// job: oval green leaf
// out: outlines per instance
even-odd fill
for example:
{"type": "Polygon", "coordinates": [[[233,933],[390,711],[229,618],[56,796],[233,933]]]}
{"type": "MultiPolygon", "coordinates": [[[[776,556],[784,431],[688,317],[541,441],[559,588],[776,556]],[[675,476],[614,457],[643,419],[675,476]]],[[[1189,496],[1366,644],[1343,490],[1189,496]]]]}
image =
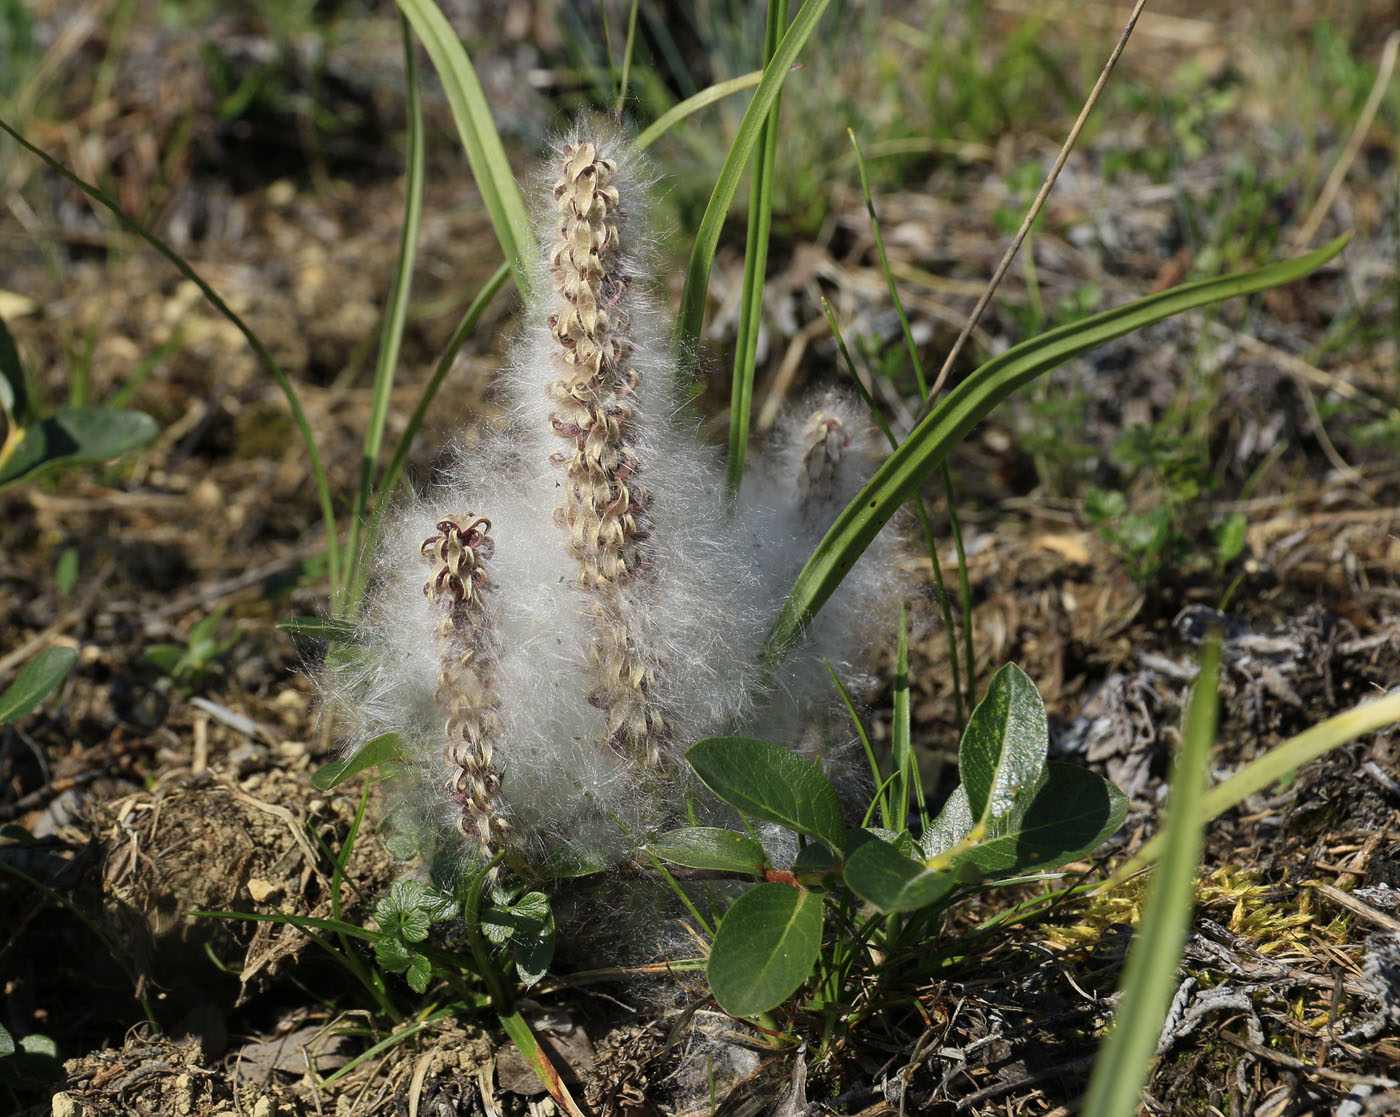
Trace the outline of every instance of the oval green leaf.
{"type": "Polygon", "coordinates": [[[764,741],[738,737],[716,737],[700,741],[687,751],[687,759],[700,779],[721,799],[751,816],[817,838],[838,853],[844,848],[846,829],[839,798],[833,786],[813,766],[783,748],[764,741]]]}
{"type": "Polygon", "coordinates": [[[158,432],[158,426],[150,416],[134,411],[118,411],[95,407],[66,409],[33,425],[0,465],[0,485],[9,484],[46,465],[61,460],[90,463],[106,461],[150,441],[158,432]]]}
{"type": "Polygon", "coordinates": [[[68,647],[51,647],[40,653],[25,664],[14,681],[0,696],[0,725],[4,725],[28,714],[58,686],[76,662],[77,651],[68,647]]]}
{"type": "Polygon", "coordinates": [[[905,856],[884,840],[871,836],[851,853],[844,868],[844,881],[854,894],[886,913],[918,910],[935,903],[946,895],[958,881],[955,871],[930,872],[922,863],[905,856]]]}
{"type": "Polygon", "coordinates": [[[749,1017],[776,1008],[795,992],[811,972],[820,951],[822,924],[822,902],[815,893],[781,884],[763,882],[741,895],[726,913],[716,933],[707,968],[709,985],[720,1007],[735,1017],[749,1017]]]}
{"type": "Polygon", "coordinates": [[[331,762],[318,769],[312,776],[313,786],[322,791],[331,790],[355,775],[401,756],[403,751],[399,735],[391,732],[373,738],[348,758],[331,762]]]}
{"type": "Polygon", "coordinates": [[[754,874],[762,872],[767,860],[763,847],[748,835],[717,827],[687,827],[666,832],[647,844],[648,851],[661,860],[687,868],[702,870],[754,874]]]}
{"type": "Polygon", "coordinates": [[[1030,678],[1015,664],[1006,664],[995,674],[982,701],[973,710],[959,747],[959,774],[974,825],[987,824],[1012,813],[1025,793],[1034,791],[1043,775],[1048,747],[1048,729],[1044,704],[1030,678]]]}
{"type": "Polygon", "coordinates": [[[1039,869],[1052,869],[1092,853],[1120,827],[1127,812],[1127,799],[1120,790],[1093,771],[1078,766],[1051,762],[1047,768],[1047,777],[1012,830],[984,841],[957,858],[957,864],[972,863],[985,876],[1001,876],[1039,869]]]}

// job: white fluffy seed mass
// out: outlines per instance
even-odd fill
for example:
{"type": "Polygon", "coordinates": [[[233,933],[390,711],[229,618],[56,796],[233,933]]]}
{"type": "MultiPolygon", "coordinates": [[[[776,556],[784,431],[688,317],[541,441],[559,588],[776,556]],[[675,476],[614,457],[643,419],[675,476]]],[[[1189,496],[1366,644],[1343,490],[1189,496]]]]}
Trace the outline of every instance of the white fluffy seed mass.
{"type": "Polygon", "coordinates": [[[761,680],[756,660],[765,635],[811,549],[879,462],[879,442],[859,404],[831,392],[794,411],[750,468],[738,501],[727,500],[719,455],[700,439],[646,251],[647,174],[620,138],[573,134],[556,145],[539,209],[540,265],[502,387],[511,406],[505,421],[457,452],[429,490],[404,502],[386,521],[361,624],[363,644],[325,677],[347,753],[382,733],[397,732],[418,779],[414,802],[422,821],[465,858],[480,858],[501,843],[509,863],[526,868],[560,860],[616,864],[654,833],[711,811],[684,761],[684,749],[703,737],[731,732],[765,737],[819,760],[838,783],[849,778],[843,757],[852,726],[829,713],[837,697],[826,662],[857,692],[867,683],[874,649],[892,638],[898,606],[914,585],[897,536],[889,530],[871,547],[777,673],[761,680]],[[421,550],[447,516],[460,524],[489,520],[488,536],[464,565],[476,580],[466,591],[424,593],[431,566],[421,550]],[[451,693],[463,677],[473,682],[473,695],[451,693]],[[489,716],[472,717],[471,703],[489,703],[489,716]],[[464,807],[466,770],[477,795],[464,807]]]}

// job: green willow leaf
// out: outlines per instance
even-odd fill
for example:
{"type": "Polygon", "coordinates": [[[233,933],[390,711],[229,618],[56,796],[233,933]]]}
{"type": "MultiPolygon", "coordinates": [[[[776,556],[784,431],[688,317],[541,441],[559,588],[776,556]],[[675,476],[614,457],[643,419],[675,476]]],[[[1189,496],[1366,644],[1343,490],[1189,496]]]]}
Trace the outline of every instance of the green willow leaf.
{"type": "Polygon", "coordinates": [[[1034,790],[1042,779],[1048,747],[1048,730],[1045,707],[1032,680],[1015,664],[1006,664],[996,673],[983,700],[975,707],[961,739],[959,751],[959,774],[974,824],[988,826],[1014,810],[1020,797],[1034,790]]]}
{"type": "Polygon", "coordinates": [[[777,1007],[796,991],[813,969],[821,946],[822,904],[819,895],[776,882],[757,885],[739,897],[727,911],[716,932],[707,968],[709,985],[720,1007],[735,1017],[750,1017],[777,1007]]]}
{"type": "Polygon", "coordinates": [[[97,463],[106,461],[148,443],[159,431],[155,420],[141,412],[114,410],[98,407],[68,408],[44,419],[27,429],[18,443],[0,464],[0,487],[12,483],[53,462],[97,463]]]}
{"type": "Polygon", "coordinates": [[[1120,336],[1193,308],[1290,282],[1322,266],[1342,249],[1349,237],[1342,236],[1312,252],[1243,273],[1186,284],[1052,330],[1017,345],[982,365],[945,395],[839,515],[799,575],[765,641],[763,659],[769,666],[778,662],[794,644],[813,615],[822,607],[885,523],[943,463],[951,449],[1013,391],[1067,361],[1120,336]]]}
{"type": "Polygon", "coordinates": [[[325,791],[333,789],[359,773],[400,757],[403,753],[402,744],[398,734],[390,732],[375,737],[360,748],[353,756],[325,764],[312,775],[312,783],[318,790],[325,791]]]}
{"type": "Polygon", "coordinates": [[[935,903],[948,893],[958,881],[955,871],[931,871],[920,862],[907,857],[889,843],[878,838],[872,838],[859,845],[850,855],[845,865],[843,875],[846,885],[859,897],[886,913],[918,910],[935,903]]]}
{"type": "Polygon", "coordinates": [[[752,874],[761,873],[767,861],[763,847],[748,835],[717,827],[686,827],[667,832],[648,843],[647,850],[660,860],[691,869],[752,874]]]}
{"type": "Polygon", "coordinates": [[[477,75],[466,51],[445,16],[433,0],[397,0],[421,40],[441,80],[474,177],[503,252],[512,269],[518,291],[530,291],[531,270],[527,261],[533,256],[535,243],[525,206],[477,75]]]}
{"type": "Polygon", "coordinates": [[[1090,854],[1117,831],[1126,815],[1127,800],[1121,791],[1093,771],[1075,765],[1051,763],[1047,767],[1047,775],[1023,813],[1007,833],[991,837],[957,857],[955,864],[972,864],[985,876],[1002,876],[1036,870],[1049,870],[1090,854]]]}
{"type": "Polygon", "coordinates": [[[762,741],[738,737],[718,737],[702,740],[690,748],[685,756],[700,779],[721,799],[749,815],[819,839],[839,854],[845,844],[846,830],[839,798],[832,784],[811,765],[781,747],[762,741]]]}
{"type": "Polygon", "coordinates": [[[77,651],[68,647],[51,647],[38,654],[26,663],[10,686],[0,696],[0,725],[8,724],[28,714],[61,683],[76,662],[77,651]]]}
{"type": "Polygon", "coordinates": [[[333,643],[352,645],[362,642],[362,633],[352,622],[314,616],[298,616],[277,623],[276,628],[298,635],[333,643]]]}

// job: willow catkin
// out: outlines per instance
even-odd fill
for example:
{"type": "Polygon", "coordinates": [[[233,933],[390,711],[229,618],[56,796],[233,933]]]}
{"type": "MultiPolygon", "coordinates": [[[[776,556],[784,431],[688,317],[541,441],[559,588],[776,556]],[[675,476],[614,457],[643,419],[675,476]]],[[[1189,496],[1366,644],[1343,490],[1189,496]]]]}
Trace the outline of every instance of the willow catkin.
{"type": "Polygon", "coordinates": [[[621,199],[614,183],[615,163],[599,156],[592,142],[562,147],[561,174],[553,190],[559,219],[549,257],[556,298],[549,320],[557,378],[547,384],[551,430],[569,447],[551,458],[563,472],[564,503],[555,511],[556,522],[567,531],[569,552],[578,564],[578,582],[589,598],[584,612],[593,629],[589,657],[596,679],[588,700],[608,714],[604,745],[644,767],[658,765],[668,728],[656,700],[656,658],[648,653],[639,610],[629,607],[628,590],[648,575],[646,541],[650,531],[649,498],[637,444],[636,394],[640,375],[631,361],[635,347],[628,333],[628,294],[632,281],[624,266],[621,199]]]}
{"type": "Polygon", "coordinates": [[[457,828],[464,837],[476,841],[483,859],[489,860],[508,843],[512,829],[500,796],[500,779],[493,765],[493,742],[500,730],[498,701],[493,691],[493,670],[496,659],[494,628],[485,600],[487,580],[483,564],[494,552],[489,520],[469,513],[440,518],[436,533],[423,542],[420,553],[428,560],[429,572],[424,590],[436,617],[436,634],[441,663],[436,696],[438,704],[447,715],[443,758],[448,770],[443,787],[458,811],[457,828]]]}

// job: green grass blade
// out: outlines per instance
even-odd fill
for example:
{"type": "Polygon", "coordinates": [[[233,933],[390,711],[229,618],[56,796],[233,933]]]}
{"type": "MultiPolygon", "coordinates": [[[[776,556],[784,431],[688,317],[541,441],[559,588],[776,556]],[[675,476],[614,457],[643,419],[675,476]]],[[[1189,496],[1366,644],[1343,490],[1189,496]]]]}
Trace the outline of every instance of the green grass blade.
{"type": "Polygon", "coordinates": [[[946,458],[951,449],[1010,393],[1048,371],[1108,341],[1190,309],[1289,282],[1321,266],[1339,252],[1348,238],[1343,236],[1312,252],[1236,275],[1189,283],[1058,328],[1015,346],[980,367],[943,397],[837,518],[804,567],[768,635],[763,652],[765,663],[776,663],[794,643],[811,617],[820,609],[881,528],[946,458]]]}
{"type": "Polygon", "coordinates": [[[319,1088],[323,1090],[354,1071],[358,1067],[373,1060],[384,1052],[402,1044],[419,1033],[457,1014],[457,1006],[448,1006],[436,1010],[427,1016],[407,1023],[351,1059],[332,1073],[320,1080],[319,1088]]]}
{"type": "MultiPolygon", "coordinates": [[[[422,215],[425,172],[425,143],[420,95],[417,82],[413,37],[407,19],[400,17],[404,58],[407,105],[408,145],[404,186],[404,209],[398,258],[389,293],[375,373],[371,413],[364,436],[358,485],[349,522],[346,550],[349,573],[346,584],[355,588],[361,557],[361,534],[369,505],[381,449],[406,318],[422,215]]],[[[353,601],[342,598],[341,608],[353,608],[353,601]]]]}
{"type": "Polygon", "coordinates": [[[924,807],[924,794],[916,760],[912,748],[907,619],[901,604],[898,622],[895,674],[892,686],[892,719],[891,732],[892,770],[896,777],[893,787],[895,826],[890,827],[898,832],[907,826],[909,785],[915,788],[921,811],[924,807]]]}
{"type": "Polygon", "coordinates": [[[771,110],[799,52],[809,39],[831,0],[806,0],[779,43],[745,113],[697,231],[684,286],[676,326],[676,344],[682,354],[693,352],[698,342],[707,296],[710,271],[724,221],[738,188],[743,172],[757,145],[762,125],[771,110]]]}
{"type": "MultiPolygon", "coordinates": [[[[969,710],[976,705],[976,670],[973,640],[971,593],[967,562],[950,470],[945,460],[940,470],[944,485],[949,524],[955,550],[959,578],[960,608],[966,672],[966,702],[969,710]]],[[[956,659],[956,644],[952,658],[956,659]]]]}
{"type": "MultiPolygon", "coordinates": [[[[882,274],[899,321],[903,338],[922,401],[927,401],[929,390],[908,317],[889,264],[862,150],[853,130],[847,130],[854,153],[859,179],[882,274]]],[[[948,516],[958,562],[962,627],[965,647],[967,686],[966,706],[969,710],[976,704],[975,687],[975,661],[973,652],[970,591],[966,559],[950,473],[945,463],[942,471],[946,495],[948,516]]],[[[927,515],[920,502],[920,516],[938,591],[942,599],[949,641],[957,720],[961,726],[963,701],[956,636],[952,624],[951,607],[944,589],[941,567],[927,515]]]]}
{"type": "Polygon", "coordinates": [[[472,171],[505,258],[510,265],[519,290],[528,294],[531,276],[527,261],[533,254],[534,239],[525,207],[481,86],[468,55],[434,0],[398,0],[400,9],[407,16],[432,61],[442,83],[472,171]]]}
{"type": "Polygon", "coordinates": [[[1164,832],[1165,854],[1147,899],[1142,923],[1131,948],[1119,985],[1123,992],[1110,1034],[1101,1048],[1082,1111],[1083,1117],[1117,1117],[1138,1112],[1141,1094],[1172,997],[1194,905],[1195,880],[1202,854],[1204,835],[1203,794],[1217,722],[1220,644],[1214,639],[1203,650],[1201,668],[1187,713],[1182,745],[1173,777],[1164,832]]]}
{"type": "Polygon", "coordinates": [[[511,276],[509,266],[503,262],[481,289],[467,308],[444,348],[428,384],[407,423],[404,432],[384,473],[380,488],[381,494],[387,496],[396,484],[405,463],[414,437],[420,428],[429,408],[463,344],[474,331],[484,313],[511,276]]]}
{"type": "Polygon", "coordinates": [[[1,118],[0,128],[49,167],[111,213],[171,263],[182,275],[196,286],[211,305],[234,325],[253,349],[262,364],[273,376],[284,394],[308,454],[327,535],[328,574],[333,591],[340,589],[340,567],[335,515],[327,478],[314,438],[295,389],[290,380],[255,333],[194,270],[173,248],[139,222],[126,216],[116,201],[99,188],[85,181],[28,140],[1,118]]]}
{"type": "MultiPolygon", "coordinates": [[[[149,1023],[155,1028],[159,1028],[151,1003],[143,992],[145,985],[129,962],[130,952],[124,949],[105,932],[99,921],[85,913],[80,906],[43,882],[4,861],[0,861],[0,872],[8,873],[39,892],[56,905],[70,913],[98,940],[135,990],[134,995],[141,1005],[149,1023]]],[[[15,940],[11,938],[4,950],[0,950],[0,961],[15,940]]]]}
{"type": "Polygon", "coordinates": [[[701,109],[734,94],[758,86],[765,71],[757,70],[713,85],[676,104],[639,133],[633,143],[633,149],[643,151],[680,122],[701,109]]]}
{"type": "Polygon", "coordinates": [[[558,1070],[553,1064],[528,1023],[518,1010],[513,1010],[498,1012],[498,1018],[503,1028],[539,1080],[562,1111],[572,1117],[586,1117],[570,1092],[558,1070]]]}
{"type": "MultiPolygon", "coordinates": [[[[1233,775],[1207,791],[1201,803],[1206,822],[1236,806],[1248,797],[1291,775],[1304,765],[1358,737],[1400,721],[1400,693],[1392,693],[1383,698],[1362,704],[1326,720],[1282,743],[1246,765],[1233,775]]],[[[1158,835],[1144,845],[1138,853],[1121,867],[1103,887],[1112,887],[1162,856],[1165,847],[1162,835],[1158,835]]]]}
{"type": "MultiPolygon", "coordinates": [[[[366,530],[361,550],[366,553],[372,550],[390,497],[401,475],[416,435],[443,382],[450,371],[461,347],[474,331],[485,311],[511,276],[509,265],[502,263],[469,305],[445,346],[432,374],[410,417],[380,480],[379,493],[366,530]]],[[[360,563],[347,587],[349,608],[353,609],[362,598],[367,569],[360,563]]]]}
{"type": "MultiPolygon", "coordinates": [[[[944,622],[944,630],[949,646],[949,663],[955,711],[955,723],[960,734],[964,726],[961,674],[956,630],[954,626],[950,600],[946,592],[936,543],[929,518],[921,495],[915,494],[914,499],[915,508],[935,584],[935,591],[944,622]]],[[[840,353],[853,383],[893,450],[898,448],[898,441],[872,396],[860,379],[829,301],[823,296],[821,303],[840,353]]]]}
{"type": "Polygon", "coordinates": [[[889,783],[882,774],[873,745],[850,695],[830,662],[823,660],[861,742],[872,776],[872,781],[877,789],[876,799],[881,813],[881,825],[886,829],[895,829],[887,798],[878,791],[889,783]]]}
{"type": "Polygon", "coordinates": [[[625,105],[635,44],[639,0],[633,0],[630,8],[627,32],[623,53],[623,59],[616,104],[614,112],[616,117],[621,118],[625,105]]]}
{"type": "Polygon", "coordinates": [[[902,333],[916,379],[921,401],[928,397],[928,387],[909,321],[889,265],[879,221],[874,204],[863,154],[853,129],[848,127],[847,132],[854,152],[860,184],[870,223],[881,271],[886,281],[888,291],[900,322],[902,333]]]}
{"type": "MultiPolygon", "coordinates": [[[[737,496],[742,479],[747,449],[758,338],[760,330],[772,212],[772,191],[778,134],[780,97],[775,96],[771,108],[762,123],[751,185],[740,317],[738,322],[734,371],[732,382],[728,455],[726,465],[726,487],[731,500],[737,496]]],[[[770,0],[765,41],[765,66],[772,61],[781,33],[787,24],[787,0],[770,0]]]]}

